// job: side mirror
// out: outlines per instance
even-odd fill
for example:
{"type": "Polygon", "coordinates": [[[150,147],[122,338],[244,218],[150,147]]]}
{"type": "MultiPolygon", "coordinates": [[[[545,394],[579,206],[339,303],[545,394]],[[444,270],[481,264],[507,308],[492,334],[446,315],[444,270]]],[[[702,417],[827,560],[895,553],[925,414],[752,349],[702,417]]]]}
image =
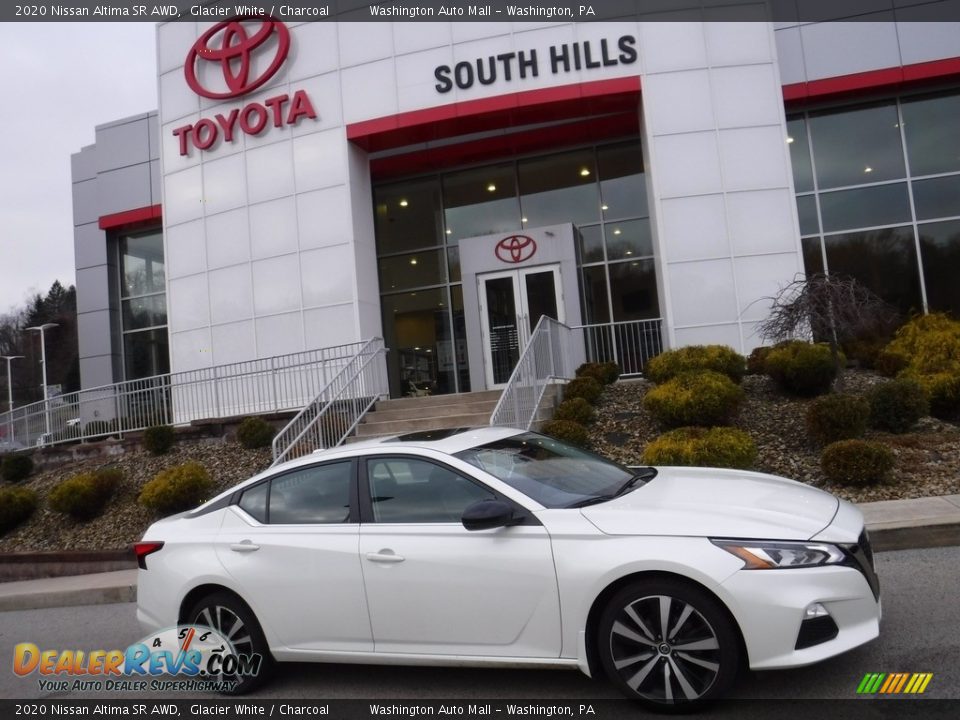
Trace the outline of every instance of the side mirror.
{"type": "Polygon", "coordinates": [[[464,510],[461,520],[466,530],[471,531],[490,529],[510,525],[514,520],[512,507],[503,501],[497,500],[483,500],[471,504],[464,510]]]}

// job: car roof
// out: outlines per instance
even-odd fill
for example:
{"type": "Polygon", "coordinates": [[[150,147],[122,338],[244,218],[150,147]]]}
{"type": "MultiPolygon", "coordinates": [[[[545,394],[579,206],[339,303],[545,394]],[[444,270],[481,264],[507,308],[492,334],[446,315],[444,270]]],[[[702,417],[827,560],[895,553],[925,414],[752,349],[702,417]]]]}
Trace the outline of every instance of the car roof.
{"type": "Polygon", "coordinates": [[[526,432],[524,429],[484,426],[483,427],[442,429],[413,432],[399,435],[362,441],[329,449],[315,451],[309,455],[291,462],[290,464],[313,461],[330,457],[350,456],[375,449],[379,452],[386,450],[407,451],[413,449],[427,449],[450,455],[467,449],[526,432]]]}

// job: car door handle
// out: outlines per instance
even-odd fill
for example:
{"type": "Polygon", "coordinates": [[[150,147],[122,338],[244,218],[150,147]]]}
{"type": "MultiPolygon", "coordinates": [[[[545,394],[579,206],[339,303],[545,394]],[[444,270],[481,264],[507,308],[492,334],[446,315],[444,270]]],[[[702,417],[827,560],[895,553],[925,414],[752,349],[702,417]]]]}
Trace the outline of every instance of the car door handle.
{"type": "Polygon", "coordinates": [[[396,554],[390,550],[382,550],[379,552],[366,553],[366,557],[369,561],[383,563],[396,563],[403,562],[405,558],[396,554]]]}
{"type": "Polygon", "coordinates": [[[241,553],[249,553],[260,549],[260,546],[249,540],[246,540],[241,542],[230,544],[230,550],[241,553]]]}

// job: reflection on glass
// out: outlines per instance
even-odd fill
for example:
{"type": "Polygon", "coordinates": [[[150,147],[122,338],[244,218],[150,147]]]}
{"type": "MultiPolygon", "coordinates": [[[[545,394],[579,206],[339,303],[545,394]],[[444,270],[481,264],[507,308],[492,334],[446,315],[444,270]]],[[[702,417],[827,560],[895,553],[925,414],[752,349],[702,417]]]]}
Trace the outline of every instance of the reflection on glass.
{"type": "Polygon", "coordinates": [[[805,271],[807,275],[820,274],[824,274],[823,258],[821,250],[821,241],[819,237],[809,237],[801,239],[802,249],[805,271]]]}
{"type": "Polygon", "coordinates": [[[896,184],[825,193],[820,194],[821,213],[824,232],[908,222],[911,220],[909,200],[906,182],[896,184]]]}
{"type": "Polygon", "coordinates": [[[610,318],[607,291],[606,266],[594,266],[582,268],[582,293],[585,322],[589,324],[609,322],[610,318]]]}
{"type": "Polygon", "coordinates": [[[819,189],[877,182],[905,177],[899,122],[895,104],[891,102],[882,105],[811,115],[809,120],[819,189]]]}
{"type": "Polygon", "coordinates": [[[813,177],[805,119],[802,116],[788,120],[787,125],[787,141],[789,145],[796,193],[814,190],[813,177]]]}
{"type": "Polygon", "coordinates": [[[960,243],[960,219],[943,222],[924,224],[918,227],[924,276],[928,304],[930,312],[950,312],[954,318],[960,318],[960,243]]]}
{"type": "Polygon", "coordinates": [[[167,334],[166,328],[146,331],[129,333],[124,335],[124,355],[126,375],[127,380],[139,379],[169,373],[169,354],[167,334]]]}
{"type": "Polygon", "coordinates": [[[551,271],[528,273],[524,279],[528,310],[528,317],[529,331],[533,332],[542,315],[558,320],[557,296],[555,282],[555,274],[551,271]]]}
{"type": "Polygon", "coordinates": [[[375,225],[378,253],[390,253],[442,245],[440,189],[438,179],[409,180],[394,184],[374,188],[375,225]]]}
{"type": "Polygon", "coordinates": [[[121,281],[121,293],[123,297],[137,296],[165,291],[165,270],[162,234],[152,233],[145,235],[125,237],[120,239],[121,281]]]}
{"type": "Polygon", "coordinates": [[[486,305],[487,325],[489,332],[489,354],[494,384],[502,384],[507,382],[519,357],[519,337],[518,318],[513,278],[508,276],[483,280],[483,296],[486,305]]]}
{"type": "Polygon", "coordinates": [[[468,360],[468,348],[465,324],[462,285],[455,285],[450,287],[455,344],[451,351],[453,359],[450,364],[455,363],[459,385],[457,392],[470,392],[470,382],[468,360]]]}
{"type": "Polygon", "coordinates": [[[817,217],[816,202],[815,196],[811,195],[799,196],[796,198],[798,213],[800,231],[801,235],[819,234],[819,222],[817,217]]]}
{"type": "Polygon", "coordinates": [[[449,247],[447,251],[448,259],[448,269],[450,282],[459,282],[461,279],[461,272],[459,252],[459,246],[449,247]]]}
{"type": "Polygon", "coordinates": [[[911,171],[912,175],[921,175],[960,171],[960,94],[923,98],[902,102],[902,115],[911,171]]]}
{"type": "Polygon", "coordinates": [[[609,264],[610,288],[614,321],[624,321],[645,319],[659,317],[659,309],[654,261],[650,259],[609,264]]]}
{"type": "Polygon", "coordinates": [[[429,285],[436,285],[446,281],[444,251],[440,250],[431,250],[404,255],[387,257],[379,259],[380,284],[381,290],[385,292],[429,285]]]}
{"type": "Polygon", "coordinates": [[[912,228],[908,226],[855,233],[850,233],[825,237],[827,263],[830,275],[853,277],[897,308],[905,315],[922,311],[918,266],[912,228]]]}
{"type": "Polygon", "coordinates": [[[917,220],[942,218],[960,215],[960,175],[944,177],[913,182],[913,192],[917,220]]]}
{"type": "Polygon", "coordinates": [[[608,260],[615,260],[633,257],[653,256],[652,240],[649,219],[636,220],[607,223],[604,227],[608,260]]]}
{"type": "Polygon", "coordinates": [[[450,344],[450,318],[445,288],[382,296],[381,303],[386,346],[390,348],[387,359],[391,387],[400,389],[399,395],[436,394],[455,392],[453,365],[449,358],[450,344]]]}
{"type": "Polygon", "coordinates": [[[571,222],[577,225],[598,222],[600,214],[600,201],[597,184],[597,172],[592,148],[532,159],[519,162],[518,169],[524,227],[534,227],[571,222]]]}
{"type": "Polygon", "coordinates": [[[166,325],[167,321],[165,298],[164,294],[122,300],[123,327],[126,331],[166,325]]]}
{"type": "Polygon", "coordinates": [[[603,217],[607,219],[630,217],[645,217],[649,215],[641,146],[638,142],[629,142],[598,148],[597,152],[603,217]]]}
{"type": "Polygon", "coordinates": [[[443,197],[445,208],[446,237],[448,241],[465,238],[519,230],[521,226],[513,162],[447,174],[443,178],[443,197]]]}
{"type": "Polygon", "coordinates": [[[593,226],[583,227],[577,228],[579,235],[578,241],[580,253],[580,263],[602,262],[604,258],[603,238],[601,228],[598,224],[593,226]]]}

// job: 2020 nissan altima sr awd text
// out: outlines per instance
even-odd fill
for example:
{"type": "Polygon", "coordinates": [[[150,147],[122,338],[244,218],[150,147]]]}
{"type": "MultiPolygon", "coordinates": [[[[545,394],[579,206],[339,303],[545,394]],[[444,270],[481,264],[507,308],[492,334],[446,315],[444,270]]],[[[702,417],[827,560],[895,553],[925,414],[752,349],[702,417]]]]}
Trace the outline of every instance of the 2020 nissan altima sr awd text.
{"type": "MultiPolygon", "coordinates": [[[[535,433],[499,428],[415,433],[323,451],[267,470],[191,511],[155,522],[139,545],[138,618],[146,632],[188,623],[212,627],[229,640],[235,653],[259,653],[268,661],[314,661],[389,664],[568,667],[607,675],[625,694],[655,707],[704,702],[728,690],[739,668],[770,669],[808,665],[856,647],[878,636],[880,613],[879,587],[861,513],[852,505],[816,489],[768,474],[701,468],[627,468],[535,433]]],[[[249,691],[265,678],[263,673],[235,678],[235,692],[249,691]]]]}

